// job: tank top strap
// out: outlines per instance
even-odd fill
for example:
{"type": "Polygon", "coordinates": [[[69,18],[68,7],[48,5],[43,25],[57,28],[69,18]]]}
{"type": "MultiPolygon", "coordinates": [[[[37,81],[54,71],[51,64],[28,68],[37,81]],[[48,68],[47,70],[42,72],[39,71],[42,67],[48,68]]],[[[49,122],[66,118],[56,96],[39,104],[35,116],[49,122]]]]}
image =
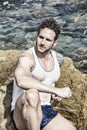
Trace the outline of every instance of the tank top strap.
{"type": "Polygon", "coordinates": [[[36,62],[37,60],[37,55],[36,57],[35,47],[32,47],[31,49],[33,53],[35,60],[36,62]]]}
{"type": "Polygon", "coordinates": [[[35,47],[32,47],[31,49],[33,53],[34,57],[35,63],[36,64],[40,67],[41,67],[39,63],[38,58],[35,51],[35,47]]]}
{"type": "Polygon", "coordinates": [[[53,50],[51,50],[52,55],[55,63],[56,60],[57,62],[56,52],[53,50]]]}

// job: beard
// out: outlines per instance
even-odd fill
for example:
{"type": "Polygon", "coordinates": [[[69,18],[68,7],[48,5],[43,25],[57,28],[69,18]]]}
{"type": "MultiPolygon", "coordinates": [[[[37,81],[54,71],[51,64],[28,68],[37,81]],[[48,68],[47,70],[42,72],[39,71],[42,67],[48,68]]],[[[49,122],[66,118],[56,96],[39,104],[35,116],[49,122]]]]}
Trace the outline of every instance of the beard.
{"type": "Polygon", "coordinates": [[[36,47],[36,52],[42,55],[46,55],[49,51],[50,53],[50,51],[53,46],[53,45],[48,48],[47,48],[42,44],[38,45],[36,41],[36,45],[35,49],[36,47]]]}

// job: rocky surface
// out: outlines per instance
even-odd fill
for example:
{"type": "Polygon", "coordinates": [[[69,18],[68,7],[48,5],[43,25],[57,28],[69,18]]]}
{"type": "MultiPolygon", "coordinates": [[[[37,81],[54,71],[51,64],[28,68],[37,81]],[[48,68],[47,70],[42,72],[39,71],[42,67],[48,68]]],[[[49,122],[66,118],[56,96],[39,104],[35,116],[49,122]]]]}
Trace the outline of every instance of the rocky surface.
{"type": "MultiPolygon", "coordinates": [[[[66,57],[64,58],[64,62],[61,66],[61,76],[58,82],[56,83],[56,87],[63,87],[70,86],[70,87],[72,91],[72,97],[69,99],[64,99],[59,103],[51,101],[55,109],[57,110],[64,116],[68,119],[72,121],[77,128],[79,130],[87,130],[87,75],[81,72],[74,67],[72,59],[68,58],[70,57],[66,57]]],[[[14,130],[12,123],[11,124],[10,113],[11,98],[12,92],[12,83],[14,74],[14,70],[19,57],[22,52],[23,51],[13,50],[9,50],[7,51],[0,51],[0,88],[0,130],[14,130]]]]}
{"type": "Polygon", "coordinates": [[[10,50],[6,51],[0,51],[0,130],[14,130],[11,124],[10,115],[9,117],[10,113],[11,98],[12,92],[12,83],[14,75],[14,71],[18,60],[18,58],[22,52],[23,51],[13,50],[10,50]]]}
{"type": "Polygon", "coordinates": [[[8,50],[6,51],[0,51],[0,85],[4,83],[5,83],[6,79],[10,78],[9,79],[11,78],[9,77],[12,77],[14,71],[18,58],[18,57],[21,53],[23,51],[13,50],[8,50]]]}
{"type": "Polygon", "coordinates": [[[56,107],[64,116],[73,121],[76,126],[78,129],[79,130],[86,130],[87,128],[87,113],[86,115],[87,107],[87,75],[85,75],[83,74],[74,67],[73,62],[70,58],[65,58],[64,63],[61,67],[61,76],[59,80],[56,85],[58,87],[63,87],[70,86],[70,87],[72,91],[72,97],[69,99],[63,99],[60,104],[55,103],[57,106],[56,107]]]}

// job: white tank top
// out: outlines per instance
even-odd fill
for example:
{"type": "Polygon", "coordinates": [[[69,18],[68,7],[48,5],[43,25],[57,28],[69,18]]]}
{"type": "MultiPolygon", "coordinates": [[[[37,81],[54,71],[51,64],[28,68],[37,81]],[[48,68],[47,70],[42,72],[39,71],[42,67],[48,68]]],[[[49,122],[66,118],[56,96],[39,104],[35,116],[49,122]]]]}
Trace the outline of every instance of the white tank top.
{"type": "MultiPolygon", "coordinates": [[[[33,50],[32,51],[34,56],[35,64],[35,65],[31,73],[33,77],[40,81],[41,82],[50,86],[54,86],[53,87],[55,86],[55,82],[59,79],[60,75],[60,69],[58,61],[56,57],[56,54],[54,50],[51,50],[51,53],[53,57],[54,62],[54,66],[52,70],[50,71],[46,71],[41,65],[36,54],[34,47],[33,47],[29,49],[33,50]]],[[[11,106],[11,110],[12,110],[14,109],[17,98],[21,95],[24,91],[22,88],[18,87],[15,81],[15,80],[14,78],[13,90],[12,101],[11,106]]],[[[47,93],[39,92],[40,95],[41,105],[50,105],[51,95],[52,94],[47,93]]]]}

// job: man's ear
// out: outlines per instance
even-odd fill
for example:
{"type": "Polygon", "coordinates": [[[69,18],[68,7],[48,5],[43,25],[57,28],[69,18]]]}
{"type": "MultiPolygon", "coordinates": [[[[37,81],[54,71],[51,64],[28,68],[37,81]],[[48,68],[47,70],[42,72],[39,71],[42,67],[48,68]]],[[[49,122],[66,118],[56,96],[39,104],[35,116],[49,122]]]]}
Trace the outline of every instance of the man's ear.
{"type": "Polygon", "coordinates": [[[54,43],[53,47],[54,47],[58,44],[58,40],[55,40],[54,43]]]}

